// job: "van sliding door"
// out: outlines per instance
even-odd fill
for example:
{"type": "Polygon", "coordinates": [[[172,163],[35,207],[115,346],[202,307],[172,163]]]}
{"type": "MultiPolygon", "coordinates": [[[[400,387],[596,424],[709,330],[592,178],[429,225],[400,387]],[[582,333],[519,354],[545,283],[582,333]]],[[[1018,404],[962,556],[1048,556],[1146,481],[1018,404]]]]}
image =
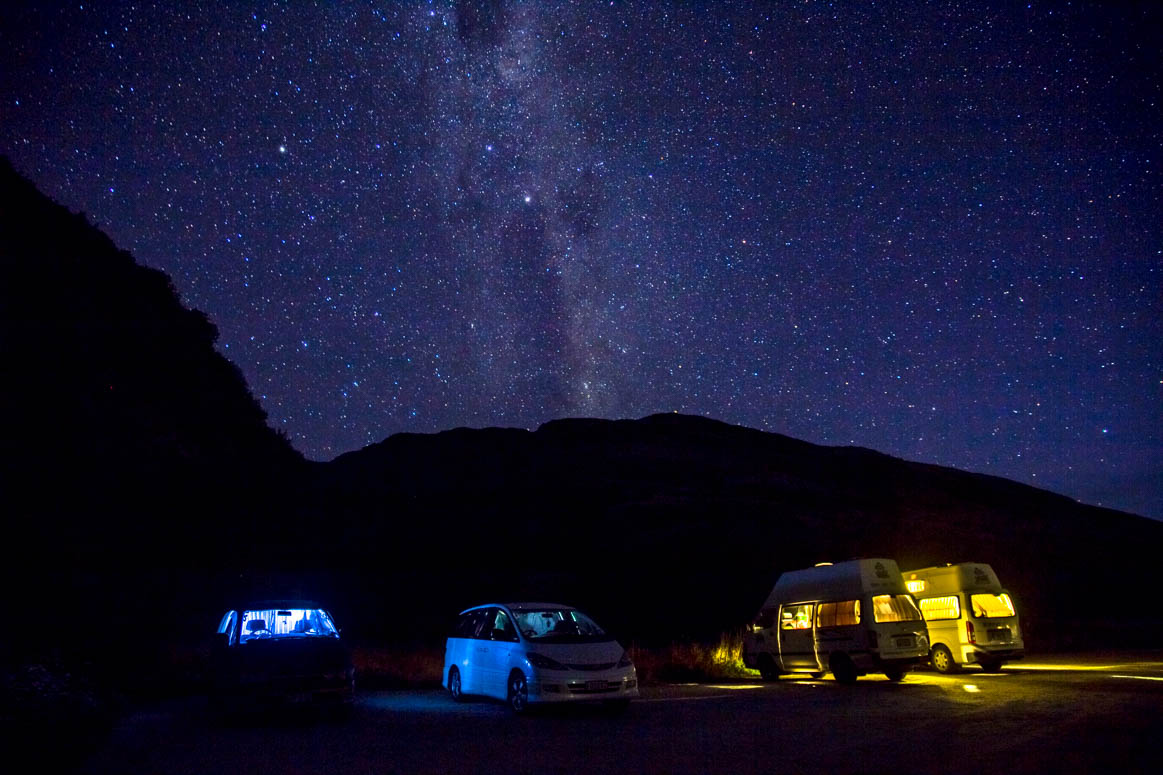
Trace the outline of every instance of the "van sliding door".
{"type": "Polygon", "coordinates": [[[814,604],[785,605],[781,607],[779,626],[779,638],[781,662],[784,669],[806,669],[815,670],[819,669],[816,651],[813,625],[814,611],[814,604]]]}

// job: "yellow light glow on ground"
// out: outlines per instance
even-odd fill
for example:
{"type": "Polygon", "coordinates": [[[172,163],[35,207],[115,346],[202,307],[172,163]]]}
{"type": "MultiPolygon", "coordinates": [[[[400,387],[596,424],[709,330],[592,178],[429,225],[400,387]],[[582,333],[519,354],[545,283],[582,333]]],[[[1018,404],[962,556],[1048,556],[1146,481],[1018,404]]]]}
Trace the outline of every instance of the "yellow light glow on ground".
{"type": "Polygon", "coordinates": [[[979,693],[979,689],[976,685],[970,684],[964,684],[962,687],[966,692],[971,693],[979,693]]]}
{"type": "Polygon", "coordinates": [[[1064,672],[1082,671],[1093,672],[1117,669],[1119,665],[1089,665],[1062,663],[1054,664],[1031,663],[1024,663],[1020,664],[1005,664],[1004,671],[1031,671],[1064,672]]]}
{"type": "Polygon", "coordinates": [[[750,684],[736,684],[734,685],[707,685],[710,688],[725,690],[736,690],[759,689],[765,688],[765,684],[758,684],[754,685],[750,684]]]}

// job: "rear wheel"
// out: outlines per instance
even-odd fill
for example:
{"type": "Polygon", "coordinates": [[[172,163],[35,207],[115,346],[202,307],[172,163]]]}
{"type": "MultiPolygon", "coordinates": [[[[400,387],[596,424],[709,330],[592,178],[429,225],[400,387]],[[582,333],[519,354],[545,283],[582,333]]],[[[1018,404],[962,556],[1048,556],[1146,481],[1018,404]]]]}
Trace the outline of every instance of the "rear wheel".
{"type": "Polygon", "coordinates": [[[959,668],[950,651],[947,647],[941,644],[937,644],[932,648],[931,655],[931,662],[933,667],[938,673],[949,674],[958,672],[959,668]]]}
{"type": "Polygon", "coordinates": [[[462,689],[461,677],[457,666],[451,666],[448,677],[448,690],[453,700],[459,702],[463,701],[464,697],[462,689]]]}
{"type": "Polygon", "coordinates": [[[1001,660],[994,658],[980,658],[979,656],[978,662],[983,672],[992,673],[1000,671],[1003,663],[1001,660]]]}
{"type": "Polygon", "coordinates": [[[771,654],[764,653],[759,656],[757,664],[761,677],[765,680],[773,680],[778,679],[780,673],[771,654]]]}
{"type": "Polygon", "coordinates": [[[829,661],[829,667],[836,681],[840,683],[849,684],[855,683],[858,677],[858,673],[855,665],[847,655],[842,653],[837,653],[832,655],[829,661]]]}
{"type": "Polygon", "coordinates": [[[507,697],[508,704],[513,713],[522,714],[528,710],[528,688],[526,679],[523,673],[518,670],[514,670],[509,677],[507,697]]]}

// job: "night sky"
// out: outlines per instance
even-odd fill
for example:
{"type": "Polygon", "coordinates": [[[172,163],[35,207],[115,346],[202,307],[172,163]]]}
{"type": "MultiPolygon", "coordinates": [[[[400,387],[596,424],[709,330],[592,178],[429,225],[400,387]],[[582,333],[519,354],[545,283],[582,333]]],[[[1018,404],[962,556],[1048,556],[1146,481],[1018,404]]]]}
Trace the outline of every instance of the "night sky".
{"type": "Polygon", "coordinates": [[[87,216],[140,262],[168,272],[186,304],[204,310],[220,329],[219,350],[240,367],[276,427],[310,458],[325,460],[399,432],[499,425],[530,428],[564,416],[637,417],[664,410],[703,415],[824,444],[856,444],[906,458],[1008,477],[1095,503],[1163,518],[1163,330],[1159,4],[905,2],[651,3],[94,3],[6,5],[0,13],[0,151],[49,196],[87,216]]]}

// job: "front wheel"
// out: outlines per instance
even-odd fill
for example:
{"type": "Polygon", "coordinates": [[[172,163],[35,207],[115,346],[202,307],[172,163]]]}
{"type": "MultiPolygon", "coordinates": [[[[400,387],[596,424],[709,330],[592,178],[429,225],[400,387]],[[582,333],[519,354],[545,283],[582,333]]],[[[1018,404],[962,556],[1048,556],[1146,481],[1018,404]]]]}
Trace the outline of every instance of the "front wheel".
{"type": "Polygon", "coordinates": [[[515,670],[510,676],[508,684],[507,702],[510,708],[514,713],[521,714],[525,713],[528,708],[528,688],[526,678],[522,672],[515,670]]]}
{"type": "Polygon", "coordinates": [[[448,677],[448,690],[453,700],[457,702],[462,702],[464,698],[460,673],[457,667],[453,665],[450,669],[448,677]]]}
{"type": "Polygon", "coordinates": [[[780,673],[772,656],[765,653],[759,656],[757,664],[758,669],[763,680],[769,681],[778,679],[780,673]]]}
{"type": "Polygon", "coordinates": [[[950,674],[958,672],[959,668],[954,659],[949,649],[941,643],[934,646],[931,652],[931,662],[933,667],[937,672],[945,674],[950,674]]]}

